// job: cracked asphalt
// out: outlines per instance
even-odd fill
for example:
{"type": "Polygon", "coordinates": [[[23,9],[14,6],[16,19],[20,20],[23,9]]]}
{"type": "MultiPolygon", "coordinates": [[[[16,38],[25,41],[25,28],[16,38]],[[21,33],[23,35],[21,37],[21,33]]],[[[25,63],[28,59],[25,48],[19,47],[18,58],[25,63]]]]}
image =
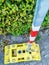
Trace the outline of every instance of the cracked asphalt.
{"type": "MultiPolygon", "coordinates": [[[[19,63],[7,64],[5,65],[49,65],[49,29],[45,30],[44,32],[40,31],[39,33],[41,36],[40,40],[37,41],[37,43],[38,43],[40,47],[41,59],[40,61],[35,61],[25,62],[19,63]]],[[[15,37],[11,36],[13,35],[9,36],[10,35],[6,36],[7,41],[8,39],[9,44],[15,43],[26,42],[28,41],[28,37],[24,37],[26,36],[22,37],[22,36],[15,37]],[[11,38],[10,39],[10,37],[11,37],[11,38]],[[19,41],[19,39],[20,39],[20,40],[19,41]],[[10,41],[11,40],[13,41],[10,41]]],[[[1,44],[4,40],[4,38],[1,34],[0,36],[0,65],[4,65],[3,61],[5,60],[3,60],[4,56],[3,51],[3,46],[2,48],[3,44],[1,44]]]]}

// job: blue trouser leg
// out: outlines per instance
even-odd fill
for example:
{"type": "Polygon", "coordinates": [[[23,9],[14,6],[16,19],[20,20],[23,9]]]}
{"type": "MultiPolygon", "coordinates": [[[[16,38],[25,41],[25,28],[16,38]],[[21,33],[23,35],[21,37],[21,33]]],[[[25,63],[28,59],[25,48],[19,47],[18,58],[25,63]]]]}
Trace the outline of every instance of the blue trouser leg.
{"type": "Polygon", "coordinates": [[[49,7],[49,0],[37,0],[35,12],[33,22],[32,24],[36,27],[38,26],[42,26],[41,25],[48,11],[49,7]]]}

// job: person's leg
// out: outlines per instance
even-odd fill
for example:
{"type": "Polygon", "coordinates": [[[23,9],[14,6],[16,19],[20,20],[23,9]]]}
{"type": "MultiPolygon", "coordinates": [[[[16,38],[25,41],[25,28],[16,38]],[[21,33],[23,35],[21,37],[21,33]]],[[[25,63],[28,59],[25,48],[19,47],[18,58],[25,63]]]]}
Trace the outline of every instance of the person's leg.
{"type": "Polygon", "coordinates": [[[30,33],[30,40],[29,40],[31,44],[33,41],[34,41],[37,35],[41,25],[48,11],[49,7],[49,0],[37,0],[35,12],[33,21],[32,26],[32,31],[30,33]]]}

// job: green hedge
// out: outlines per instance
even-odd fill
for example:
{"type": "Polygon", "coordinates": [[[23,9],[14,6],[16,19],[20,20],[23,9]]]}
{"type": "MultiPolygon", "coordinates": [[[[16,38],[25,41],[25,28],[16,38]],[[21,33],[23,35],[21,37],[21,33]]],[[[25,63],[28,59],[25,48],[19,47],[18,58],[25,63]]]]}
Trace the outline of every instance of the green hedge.
{"type": "MultiPolygon", "coordinates": [[[[0,22],[1,20],[0,25],[0,34],[9,33],[10,33],[17,36],[18,35],[28,33],[29,29],[30,30],[33,17],[34,13],[35,5],[36,4],[36,0],[0,0],[0,22]]],[[[49,16],[47,15],[44,21],[48,21],[47,22],[44,22],[42,26],[46,26],[49,25],[48,22],[49,24],[49,20],[48,20],[49,16]],[[46,24],[45,25],[45,23],[46,23],[46,24]]],[[[49,12],[48,11],[48,13],[49,13],[49,12]]]]}

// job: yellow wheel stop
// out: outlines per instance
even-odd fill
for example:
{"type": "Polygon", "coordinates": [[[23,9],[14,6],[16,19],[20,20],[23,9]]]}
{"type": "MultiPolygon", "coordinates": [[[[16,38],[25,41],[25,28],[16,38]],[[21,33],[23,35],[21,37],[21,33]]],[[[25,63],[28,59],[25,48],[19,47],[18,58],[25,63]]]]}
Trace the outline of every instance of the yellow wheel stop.
{"type": "Polygon", "coordinates": [[[27,43],[22,43],[24,44],[14,44],[6,46],[5,45],[5,49],[3,50],[5,50],[4,55],[4,64],[15,63],[27,61],[31,61],[36,60],[36,61],[41,60],[40,51],[39,45],[35,43],[32,44],[31,49],[28,53],[26,50],[27,50],[27,43]]]}

